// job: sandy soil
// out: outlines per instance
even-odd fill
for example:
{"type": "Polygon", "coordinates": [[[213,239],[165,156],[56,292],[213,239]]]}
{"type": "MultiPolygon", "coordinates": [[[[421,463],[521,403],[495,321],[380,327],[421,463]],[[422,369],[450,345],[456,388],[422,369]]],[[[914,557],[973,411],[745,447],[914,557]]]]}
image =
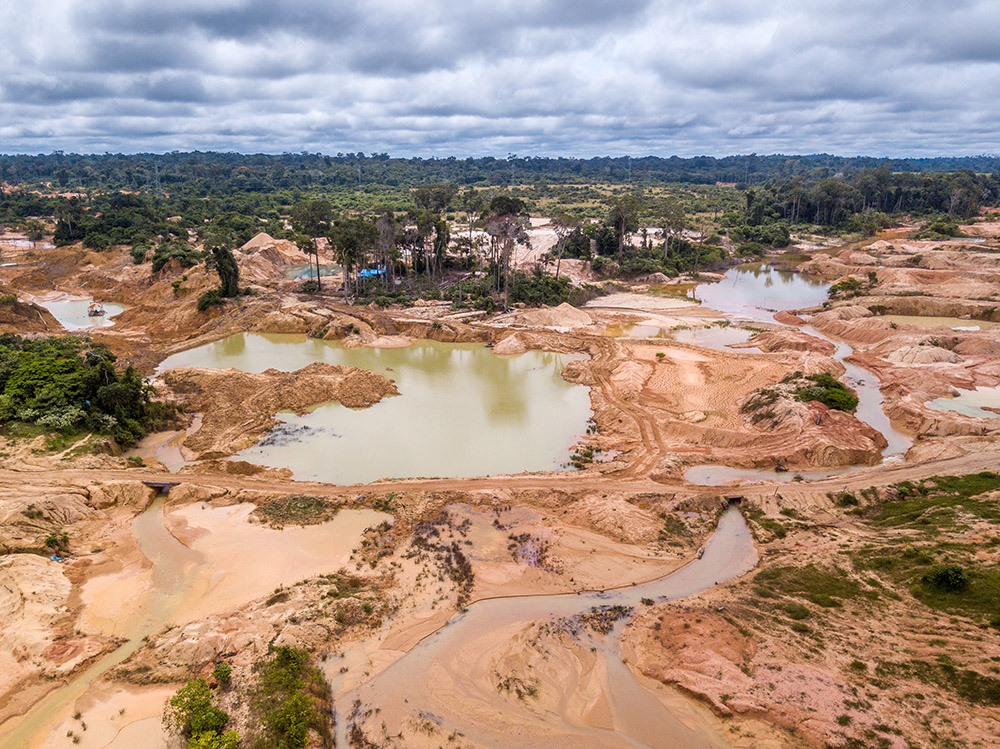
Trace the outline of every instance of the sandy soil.
{"type": "MultiPolygon", "coordinates": [[[[82,293],[130,305],[113,327],[92,334],[147,374],[168,354],[243,331],[301,333],[354,345],[403,347],[420,338],[494,343],[498,356],[535,348],[586,353],[563,376],[590,387],[595,429],[580,445],[610,456],[573,472],[476,479],[389,481],[352,488],[309,483],[219,459],[249,445],[274,424],[274,413],[331,400],[364,407],[395,391],[390,381],[371,373],[317,364],[295,373],[175,371],[163,376],[164,393],[202,415],[198,428],[153,437],[139,452],[150,464],[131,468],[122,455],[45,454],[40,442],[3,444],[0,460],[0,545],[14,551],[41,550],[50,532],[67,532],[66,562],[37,553],[0,556],[0,721],[18,714],[144,625],[154,613],[160,617],[135,652],[51,716],[42,739],[61,746],[79,734],[83,746],[169,745],[157,720],[164,700],[177,686],[225,656],[245,675],[273,642],[307,648],[322,664],[337,694],[365,685],[475,600],[630,586],[657,578],[694,557],[714,523],[720,489],[684,483],[683,470],[696,462],[745,467],[869,467],[822,481],[723,488],[774,520],[789,508],[802,517],[783,541],[756,524],[763,568],[819,563],[864,538],[865,529],[830,498],[835,493],[943,474],[994,469],[1000,462],[1000,421],[929,409],[926,401],[963,389],[1000,384],[1000,325],[979,330],[932,329],[896,323],[883,315],[919,315],[999,323],[998,224],[977,223],[966,231],[988,242],[918,242],[897,231],[840,249],[821,242],[803,268],[832,280],[854,275],[865,284],[860,294],[784,315],[746,344],[760,352],[715,349],[663,339],[609,338],[607,326],[637,324],[662,328],[713,321],[717,314],[683,297],[686,287],[646,284],[596,300],[585,308],[521,310],[487,320],[434,301],[398,311],[341,306],[335,298],[301,297],[281,274],[305,256],[291,244],[259,235],[239,252],[240,269],[261,295],[200,314],[194,300],[216,280],[201,269],[166,268],[154,277],[122,252],[18,248],[18,265],[0,269],[5,294],[82,293]],[[917,440],[904,461],[880,464],[881,436],[849,414],[783,398],[769,424],[755,424],[742,405],[792,372],[843,374],[830,343],[798,328],[802,323],[855,349],[851,360],[879,377],[887,415],[917,440]],[[280,530],[266,526],[256,508],[291,494],[320,498],[339,511],[332,521],[280,530]],[[152,493],[140,482],[162,480],[168,449],[203,462],[180,473],[159,527],[141,531],[152,493]],[[341,592],[347,574],[361,581],[341,592]]],[[[929,615],[904,597],[875,621],[850,608],[823,614],[829,646],[820,657],[766,617],[751,616],[750,580],[678,602],[644,607],[628,625],[621,655],[641,681],[635,704],[665,711],[706,745],[764,747],[835,744],[850,732],[837,719],[846,712],[859,732],[893,724],[925,743],[952,720],[961,740],[986,742],[998,717],[937,690],[932,735],[914,712],[898,711],[894,692],[855,708],[861,683],[846,670],[861,637],[880,658],[944,625],[957,642],[994,654],[994,636],[929,615]]],[[[485,732],[557,744],[618,745],[615,726],[637,723],[610,700],[622,661],[604,657],[552,622],[519,622],[472,637],[428,666],[426,688],[451,711],[459,703],[485,732]],[[536,684],[539,697],[518,698],[510,677],[536,684]]],[[[0,309],[0,325],[20,332],[57,330],[42,310],[20,301],[0,309]]],[[[404,725],[409,745],[444,746],[449,737],[420,722],[404,725]]],[[[532,265],[556,235],[541,223],[533,227],[534,249],[518,261],[532,265]]],[[[950,654],[972,669],[983,666],[956,647],[950,654]]],[[[385,721],[403,720],[387,703],[385,721]]]]}

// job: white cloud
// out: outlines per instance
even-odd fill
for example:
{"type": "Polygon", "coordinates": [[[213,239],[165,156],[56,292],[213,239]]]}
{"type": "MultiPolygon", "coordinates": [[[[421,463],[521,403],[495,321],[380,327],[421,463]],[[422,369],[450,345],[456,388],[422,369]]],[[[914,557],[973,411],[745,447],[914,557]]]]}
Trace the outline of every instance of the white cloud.
{"type": "Polygon", "coordinates": [[[398,155],[563,154],[567,155],[767,152],[908,155],[977,153],[996,150],[995,126],[999,114],[1000,50],[993,32],[1000,27],[1000,5],[994,1],[819,0],[808,4],[790,0],[705,0],[488,0],[404,2],[400,0],[176,0],[159,4],[138,0],[55,0],[29,5],[0,0],[0,21],[8,41],[0,66],[0,152],[208,149],[283,151],[386,151],[398,155]]]}

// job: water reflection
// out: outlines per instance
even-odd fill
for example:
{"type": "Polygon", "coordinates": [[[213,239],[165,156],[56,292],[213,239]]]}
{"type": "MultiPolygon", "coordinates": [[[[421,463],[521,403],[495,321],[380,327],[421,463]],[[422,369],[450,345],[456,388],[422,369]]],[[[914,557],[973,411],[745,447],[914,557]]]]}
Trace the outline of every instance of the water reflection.
{"type": "Polygon", "coordinates": [[[271,367],[290,372],[317,361],[358,367],[380,373],[394,380],[402,396],[385,399],[369,409],[352,410],[335,403],[323,404],[307,415],[280,414],[285,423],[278,439],[267,439],[237,456],[263,465],[291,468],[296,478],[343,483],[360,483],[388,477],[456,477],[559,469],[567,460],[570,446],[585,433],[590,412],[588,388],[568,384],[560,375],[567,362],[582,356],[532,351],[516,356],[497,356],[480,344],[448,344],[425,340],[403,349],[344,348],[335,342],[312,340],[300,335],[238,334],[228,339],[172,356],[160,368],[198,366],[260,372],[271,367]]]}
{"type": "Polygon", "coordinates": [[[740,316],[758,320],[771,321],[774,311],[814,306],[827,299],[827,284],[820,279],[794,272],[781,270],[768,263],[757,263],[731,268],[720,282],[700,284],[695,290],[695,297],[706,306],[734,316],[740,316]]]}
{"type": "Polygon", "coordinates": [[[105,315],[92,317],[87,315],[92,299],[65,299],[56,301],[38,301],[37,303],[47,309],[66,330],[70,331],[114,325],[112,318],[122,312],[127,308],[119,304],[107,303],[103,304],[105,315]]]}

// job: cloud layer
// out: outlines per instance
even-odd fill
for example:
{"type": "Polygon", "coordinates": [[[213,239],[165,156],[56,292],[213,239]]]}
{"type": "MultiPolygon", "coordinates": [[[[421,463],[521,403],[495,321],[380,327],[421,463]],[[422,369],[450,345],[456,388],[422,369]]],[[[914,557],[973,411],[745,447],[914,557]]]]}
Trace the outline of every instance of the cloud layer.
{"type": "Polygon", "coordinates": [[[0,0],[0,22],[6,47],[0,59],[0,152],[220,150],[251,151],[387,151],[394,155],[544,155],[790,153],[818,152],[903,156],[996,152],[1000,102],[1000,3],[927,0],[794,0],[517,0],[412,1],[394,0],[47,0],[43,3],[0,0]]]}

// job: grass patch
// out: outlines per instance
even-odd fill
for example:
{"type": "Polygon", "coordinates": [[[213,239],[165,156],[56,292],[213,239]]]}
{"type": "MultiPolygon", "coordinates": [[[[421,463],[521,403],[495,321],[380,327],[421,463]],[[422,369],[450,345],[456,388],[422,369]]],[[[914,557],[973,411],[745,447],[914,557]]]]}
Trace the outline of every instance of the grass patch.
{"type": "Polygon", "coordinates": [[[333,518],[339,509],[318,497],[306,495],[290,495],[272,501],[257,508],[256,512],[268,524],[279,527],[286,525],[307,525],[323,523],[333,518]]]}
{"type": "Polygon", "coordinates": [[[824,607],[839,606],[843,600],[877,600],[878,592],[866,588],[839,568],[826,569],[810,564],[802,567],[785,566],[762,570],[754,579],[754,584],[757,594],[766,598],[797,597],[824,607]]]}

